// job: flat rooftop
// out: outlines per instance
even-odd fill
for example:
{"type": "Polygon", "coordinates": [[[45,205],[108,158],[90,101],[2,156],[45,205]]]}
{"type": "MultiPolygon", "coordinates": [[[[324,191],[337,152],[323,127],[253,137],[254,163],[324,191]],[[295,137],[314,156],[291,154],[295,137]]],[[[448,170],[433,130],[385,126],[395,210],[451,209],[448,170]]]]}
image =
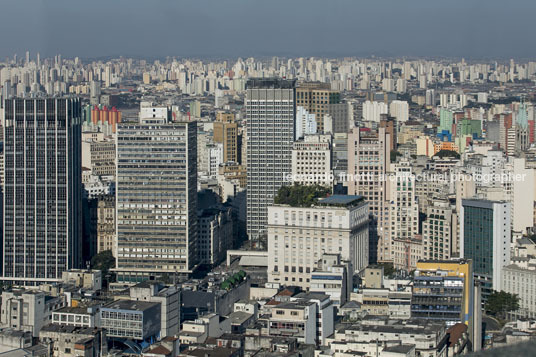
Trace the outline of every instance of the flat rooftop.
{"type": "Polygon", "coordinates": [[[357,195],[333,195],[328,197],[318,200],[318,205],[329,206],[334,206],[345,207],[354,206],[361,203],[365,201],[363,196],[357,195]]]}
{"type": "Polygon", "coordinates": [[[155,302],[156,303],[150,302],[141,301],[127,300],[117,300],[103,306],[102,309],[124,310],[137,311],[142,311],[146,310],[155,306],[160,306],[160,304],[155,302]]]}

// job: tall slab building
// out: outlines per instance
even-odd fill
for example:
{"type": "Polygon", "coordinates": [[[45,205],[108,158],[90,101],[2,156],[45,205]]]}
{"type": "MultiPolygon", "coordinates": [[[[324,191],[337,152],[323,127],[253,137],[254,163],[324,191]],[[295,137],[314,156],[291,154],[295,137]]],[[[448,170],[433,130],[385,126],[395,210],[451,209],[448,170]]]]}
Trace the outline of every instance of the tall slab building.
{"type": "Polygon", "coordinates": [[[132,283],[190,273],[196,264],[197,224],[197,127],[195,122],[167,122],[149,123],[143,122],[139,124],[123,124],[119,126],[117,141],[117,178],[116,199],[117,243],[116,271],[119,283],[132,283]]]}
{"type": "Polygon", "coordinates": [[[251,79],[247,81],[245,102],[247,121],[247,233],[250,240],[257,240],[266,233],[267,217],[267,207],[273,203],[274,197],[281,186],[287,184],[284,177],[291,174],[292,148],[295,132],[295,125],[296,107],[295,103],[296,91],[296,81],[279,79],[251,79]]]}
{"type": "Polygon", "coordinates": [[[81,261],[82,220],[81,203],[82,199],[81,166],[81,107],[79,99],[73,98],[19,99],[15,98],[4,101],[4,156],[4,175],[2,263],[2,279],[16,284],[33,285],[49,282],[61,281],[62,272],[72,268],[79,268],[81,261]]]}

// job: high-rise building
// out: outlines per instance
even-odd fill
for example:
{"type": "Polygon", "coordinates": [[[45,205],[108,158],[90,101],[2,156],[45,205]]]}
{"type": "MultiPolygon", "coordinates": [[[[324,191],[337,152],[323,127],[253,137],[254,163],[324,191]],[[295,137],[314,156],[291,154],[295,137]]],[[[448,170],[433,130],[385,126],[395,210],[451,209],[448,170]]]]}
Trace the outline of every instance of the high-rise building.
{"type": "Polygon", "coordinates": [[[333,186],[333,178],[331,168],[331,135],[321,135],[306,135],[303,140],[297,141],[293,144],[292,157],[292,181],[301,184],[317,184],[329,187],[333,186]]]}
{"type": "Polygon", "coordinates": [[[407,101],[393,100],[389,105],[389,114],[396,119],[398,123],[404,123],[408,121],[409,119],[409,106],[407,101]]]}
{"type": "Polygon", "coordinates": [[[402,269],[411,270],[415,268],[417,262],[422,256],[422,238],[418,236],[418,220],[419,216],[418,204],[415,193],[415,177],[408,161],[403,161],[393,165],[393,173],[395,176],[395,180],[389,179],[387,184],[388,188],[387,205],[388,215],[385,227],[385,233],[381,238],[379,244],[379,259],[385,261],[392,261],[397,269],[402,269]]]}
{"type": "Polygon", "coordinates": [[[218,113],[217,118],[213,125],[213,139],[215,143],[221,143],[223,146],[223,162],[239,162],[238,130],[238,126],[234,119],[234,115],[231,113],[218,113]]]}
{"type": "Polygon", "coordinates": [[[446,260],[451,258],[453,251],[453,241],[457,238],[456,231],[457,216],[449,202],[445,200],[434,199],[426,210],[427,218],[423,223],[423,253],[424,259],[431,260],[446,260]]]}
{"type": "Polygon", "coordinates": [[[379,258],[378,249],[378,239],[383,233],[383,228],[388,216],[386,209],[387,189],[385,177],[390,168],[390,164],[391,138],[384,128],[378,128],[377,132],[373,132],[358,128],[354,128],[348,135],[348,154],[347,158],[348,166],[348,194],[353,195],[360,195],[364,196],[370,206],[371,220],[370,245],[371,262],[375,262],[379,258]]]}
{"type": "Polygon", "coordinates": [[[318,261],[325,253],[340,254],[341,259],[351,262],[354,271],[349,274],[358,273],[367,266],[369,259],[368,254],[369,206],[362,196],[333,195],[327,198],[321,199],[314,205],[310,207],[299,207],[286,204],[273,205],[268,207],[268,281],[285,285],[291,285],[309,288],[311,275],[318,261]]]}
{"type": "Polygon", "coordinates": [[[336,104],[340,103],[340,92],[332,90],[329,83],[313,82],[304,82],[299,84],[298,88],[296,90],[296,101],[297,105],[305,108],[309,114],[314,114],[317,124],[317,133],[324,133],[324,120],[323,122],[324,115],[330,113],[330,104],[336,104]]]}
{"type": "Polygon", "coordinates": [[[487,295],[491,289],[499,291],[501,287],[501,273],[504,267],[510,263],[511,219],[510,210],[510,203],[502,201],[494,201],[475,199],[463,199],[460,215],[460,253],[461,257],[473,260],[475,277],[482,285],[483,295],[487,295]]]}
{"type": "Polygon", "coordinates": [[[246,110],[247,128],[247,233],[250,239],[256,240],[266,234],[267,214],[267,206],[273,203],[274,197],[281,186],[285,184],[285,176],[291,173],[292,147],[295,135],[296,95],[295,80],[267,79],[250,79],[247,83],[245,104],[246,110]]]}
{"type": "Polygon", "coordinates": [[[114,257],[117,255],[116,250],[116,240],[115,197],[114,195],[102,195],[97,198],[97,254],[107,250],[111,251],[114,257]]]}
{"type": "Polygon", "coordinates": [[[46,282],[60,281],[62,272],[79,266],[81,261],[82,220],[81,147],[81,107],[79,99],[69,98],[56,98],[52,99],[13,99],[4,101],[4,161],[3,242],[2,246],[3,256],[3,280],[19,284],[33,285],[46,282]]]}
{"type": "Polygon", "coordinates": [[[349,130],[354,127],[354,112],[352,104],[348,102],[342,102],[344,103],[329,104],[329,114],[332,118],[332,129],[333,133],[348,133],[349,130]]]}
{"type": "Polygon", "coordinates": [[[413,294],[411,312],[413,318],[428,319],[445,321],[448,327],[460,322],[468,325],[469,331],[472,331],[473,325],[474,288],[473,273],[473,266],[471,260],[458,259],[460,260],[439,260],[419,261],[416,268],[413,286],[413,294]]]}
{"type": "Polygon", "coordinates": [[[116,269],[119,282],[132,283],[143,281],[155,277],[191,272],[196,263],[197,227],[197,137],[197,123],[192,121],[155,124],[126,124],[119,126],[117,141],[117,187],[116,192],[117,246],[116,269]]]}
{"type": "Polygon", "coordinates": [[[313,134],[317,134],[317,123],[315,118],[315,114],[310,114],[304,107],[298,106],[296,112],[296,130],[295,139],[298,140],[304,137],[304,135],[313,134]]]}
{"type": "Polygon", "coordinates": [[[380,116],[382,117],[380,121],[380,126],[381,128],[385,128],[385,132],[390,135],[390,149],[392,150],[396,150],[397,146],[397,130],[398,124],[395,118],[385,115],[380,116]]]}
{"type": "Polygon", "coordinates": [[[380,122],[381,116],[383,114],[388,114],[389,110],[389,106],[385,102],[375,101],[367,101],[363,103],[362,112],[362,116],[364,121],[380,122]]]}

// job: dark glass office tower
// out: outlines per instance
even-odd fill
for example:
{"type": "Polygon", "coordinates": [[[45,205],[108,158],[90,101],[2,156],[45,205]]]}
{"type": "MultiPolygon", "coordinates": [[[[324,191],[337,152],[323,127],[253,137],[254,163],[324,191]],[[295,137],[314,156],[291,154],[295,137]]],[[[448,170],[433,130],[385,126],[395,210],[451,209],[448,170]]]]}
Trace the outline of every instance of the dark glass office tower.
{"type": "Polygon", "coordinates": [[[81,107],[79,99],[71,98],[49,98],[45,99],[9,99],[4,102],[5,113],[4,141],[4,197],[2,257],[2,279],[16,284],[33,285],[45,282],[59,281],[63,271],[80,266],[81,253],[81,107]]]}

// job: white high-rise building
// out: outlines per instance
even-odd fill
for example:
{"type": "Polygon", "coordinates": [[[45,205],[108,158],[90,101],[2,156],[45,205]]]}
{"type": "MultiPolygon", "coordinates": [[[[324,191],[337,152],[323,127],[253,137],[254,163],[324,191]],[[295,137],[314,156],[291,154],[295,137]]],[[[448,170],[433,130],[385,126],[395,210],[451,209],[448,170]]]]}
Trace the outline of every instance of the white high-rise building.
{"type": "Polygon", "coordinates": [[[318,135],[305,135],[303,140],[297,141],[293,144],[292,157],[292,181],[298,183],[307,185],[318,184],[324,186],[331,187],[334,180],[332,175],[331,162],[331,135],[326,135],[320,134],[318,135]]]}
{"type": "Polygon", "coordinates": [[[403,161],[394,165],[393,175],[394,173],[396,180],[388,179],[388,195],[387,199],[388,219],[385,229],[385,233],[380,241],[379,245],[382,256],[378,259],[386,261],[393,261],[395,268],[410,270],[414,269],[418,260],[422,258],[422,240],[419,241],[416,236],[418,233],[418,205],[415,193],[415,177],[409,162],[403,161]]]}
{"type": "Polygon", "coordinates": [[[245,101],[248,139],[247,146],[247,233],[250,239],[257,240],[266,233],[267,215],[267,207],[273,203],[274,197],[282,186],[286,184],[285,177],[291,172],[292,152],[292,147],[295,136],[295,127],[296,107],[295,103],[296,91],[295,80],[267,79],[250,79],[247,83],[246,97],[245,101]]]}
{"type": "Polygon", "coordinates": [[[396,119],[398,123],[403,123],[409,120],[409,107],[407,101],[403,101],[395,100],[390,103],[389,108],[389,114],[396,119]]]}
{"type": "Polygon", "coordinates": [[[304,135],[311,134],[317,134],[317,129],[316,114],[310,114],[304,107],[298,106],[296,109],[296,131],[295,140],[298,140],[304,137],[304,135]]]}
{"type": "Polygon", "coordinates": [[[341,259],[350,261],[356,274],[368,265],[368,233],[369,215],[368,204],[362,196],[333,195],[327,198],[321,199],[311,207],[297,207],[283,204],[268,206],[268,281],[285,285],[296,285],[308,289],[310,282],[310,276],[318,261],[325,253],[341,254],[341,259]]]}
{"type": "Polygon", "coordinates": [[[383,102],[371,101],[367,101],[363,103],[363,108],[362,115],[364,121],[370,121],[379,123],[381,119],[381,114],[388,114],[389,110],[388,105],[383,102]]]}

